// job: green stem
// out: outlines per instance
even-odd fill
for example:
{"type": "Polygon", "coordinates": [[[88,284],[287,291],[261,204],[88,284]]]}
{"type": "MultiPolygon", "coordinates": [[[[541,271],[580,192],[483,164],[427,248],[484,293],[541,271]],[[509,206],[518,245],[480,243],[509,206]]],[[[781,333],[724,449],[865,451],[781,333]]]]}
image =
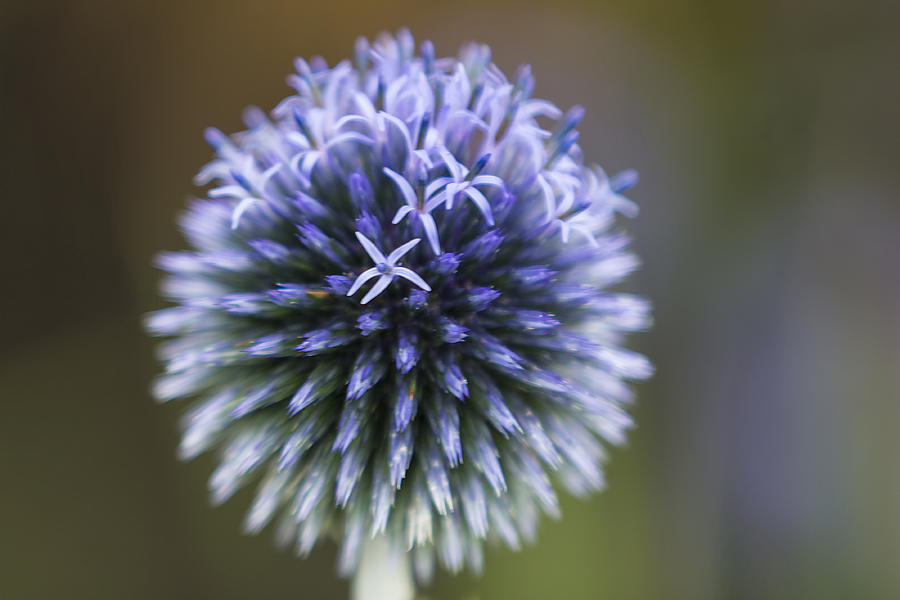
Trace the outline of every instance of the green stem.
{"type": "Polygon", "coordinates": [[[408,553],[392,549],[383,535],[371,540],[366,540],[363,544],[361,559],[351,585],[351,600],[413,600],[415,592],[410,562],[408,553]]]}

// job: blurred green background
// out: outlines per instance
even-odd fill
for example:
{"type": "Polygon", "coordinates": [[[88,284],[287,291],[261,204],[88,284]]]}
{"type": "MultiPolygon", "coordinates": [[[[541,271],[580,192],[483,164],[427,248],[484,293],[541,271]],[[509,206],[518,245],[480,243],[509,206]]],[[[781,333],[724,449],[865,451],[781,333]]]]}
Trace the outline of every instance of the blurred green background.
{"type": "Polygon", "coordinates": [[[0,233],[2,344],[0,358],[0,599],[191,599],[346,598],[347,588],[334,574],[334,548],[325,545],[304,562],[273,548],[268,532],[254,539],[238,533],[248,494],[214,510],[205,499],[210,458],[183,465],[174,458],[180,406],[155,406],[146,390],[158,366],[140,324],[142,313],[160,306],[151,258],[157,250],[181,248],[174,217],[194,192],[190,178],[211,154],[200,134],[208,124],[237,131],[244,105],[271,107],[289,91],[284,82],[294,56],[323,54],[331,63],[350,54],[354,38],[405,25],[446,55],[471,38],[493,45],[495,61],[508,73],[523,61],[533,65],[540,94],[564,108],[579,102],[588,108],[581,139],[586,156],[613,171],[636,166],[643,179],[632,195],[644,212],[630,227],[645,266],[627,287],[653,299],[657,326],[632,342],[658,365],[655,379],[638,387],[637,427],[627,448],[612,452],[608,491],[587,502],[564,500],[562,521],[543,521],[537,545],[518,553],[490,550],[484,577],[440,575],[422,594],[437,600],[546,599],[900,599],[900,213],[900,11],[896,2],[787,0],[728,2],[641,0],[629,2],[396,1],[152,2],[72,0],[0,3],[0,113],[3,125],[0,233]]]}

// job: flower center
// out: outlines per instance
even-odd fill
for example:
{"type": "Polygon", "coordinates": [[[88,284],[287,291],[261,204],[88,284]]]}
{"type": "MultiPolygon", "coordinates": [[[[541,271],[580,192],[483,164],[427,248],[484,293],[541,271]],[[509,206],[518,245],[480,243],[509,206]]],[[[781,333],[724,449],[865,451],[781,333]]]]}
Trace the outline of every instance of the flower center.
{"type": "Polygon", "coordinates": [[[377,271],[382,274],[391,274],[392,270],[391,266],[386,263],[377,263],[376,267],[377,271]]]}

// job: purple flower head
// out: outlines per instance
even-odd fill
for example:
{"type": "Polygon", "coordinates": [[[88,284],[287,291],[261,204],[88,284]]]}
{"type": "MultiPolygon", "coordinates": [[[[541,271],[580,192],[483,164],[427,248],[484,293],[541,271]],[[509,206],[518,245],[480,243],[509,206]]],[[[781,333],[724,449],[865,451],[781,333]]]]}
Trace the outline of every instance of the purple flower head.
{"type": "Polygon", "coordinates": [[[436,58],[428,41],[417,55],[409,32],[357,43],[355,58],[330,67],[321,59],[298,62],[289,83],[296,90],[268,115],[256,108],[245,112],[246,130],[229,136],[211,128],[206,134],[216,156],[197,176],[198,185],[213,184],[203,200],[193,201],[180,222],[191,250],[161,255],[158,264],[167,273],[162,292],[173,305],[151,314],[146,325],[152,334],[168,338],[159,348],[166,366],[153,391],[160,400],[185,399],[188,407],[179,454],[188,459],[210,450],[221,457],[209,483],[214,501],[223,502],[246,484],[258,487],[244,527],[254,533],[273,521],[279,539],[306,555],[322,536],[339,540],[341,569],[355,571],[363,541],[373,536],[413,555],[419,578],[429,578],[435,560],[450,570],[481,567],[483,541],[499,541],[515,549],[533,536],[539,513],[558,514],[557,489],[579,494],[603,488],[604,444],[620,444],[629,426],[627,381],[649,377],[652,368],[644,358],[621,347],[625,334],[648,327],[648,303],[638,297],[609,290],[637,266],[623,235],[611,229],[619,215],[635,216],[637,207],[622,194],[638,180],[633,170],[608,178],[600,167],[584,165],[576,127],[584,111],[579,106],[564,114],[548,101],[533,98],[534,79],[526,67],[511,81],[491,62],[488,47],[470,43],[454,58],[436,58]]]}

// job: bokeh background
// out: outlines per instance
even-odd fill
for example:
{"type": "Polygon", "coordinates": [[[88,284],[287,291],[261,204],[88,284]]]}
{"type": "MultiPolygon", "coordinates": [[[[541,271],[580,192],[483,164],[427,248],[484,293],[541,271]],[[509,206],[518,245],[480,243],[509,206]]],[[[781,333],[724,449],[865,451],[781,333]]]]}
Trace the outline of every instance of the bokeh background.
{"type": "Polygon", "coordinates": [[[895,2],[808,0],[700,1],[414,1],[136,2],[120,0],[21,1],[0,1],[0,286],[0,599],[344,599],[348,588],[334,574],[334,548],[324,545],[306,562],[273,548],[269,534],[249,538],[239,534],[247,493],[217,510],[207,506],[205,484],[212,460],[183,464],[175,460],[179,406],[155,406],[147,389],[158,366],[140,315],[161,305],[151,258],[157,250],[183,248],[173,219],[194,191],[190,178],[211,155],[200,134],[208,124],[237,131],[244,105],[271,107],[289,91],[284,82],[294,56],[321,54],[333,62],[350,54],[354,38],[405,25],[446,55],[471,38],[492,44],[496,63],[509,72],[524,61],[533,65],[540,97],[588,107],[581,138],[586,155],[612,171],[636,166],[643,179],[632,195],[644,212],[630,227],[645,265],[626,289],[647,294],[655,304],[656,327],[633,340],[658,366],[656,378],[638,387],[637,427],[627,448],[612,452],[608,491],[587,502],[564,499],[562,521],[542,523],[538,544],[519,553],[490,550],[483,577],[441,575],[422,594],[437,600],[548,599],[900,599],[900,177],[900,12],[895,2]]]}

